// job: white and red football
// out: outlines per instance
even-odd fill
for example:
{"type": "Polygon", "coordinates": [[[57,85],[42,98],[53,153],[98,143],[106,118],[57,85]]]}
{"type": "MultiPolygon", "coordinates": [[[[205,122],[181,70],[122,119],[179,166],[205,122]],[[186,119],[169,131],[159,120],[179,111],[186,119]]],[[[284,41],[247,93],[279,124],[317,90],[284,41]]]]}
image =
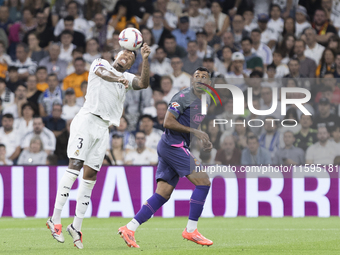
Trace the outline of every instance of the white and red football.
{"type": "Polygon", "coordinates": [[[135,28],[125,28],[119,35],[119,43],[121,47],[126,49],[129,50],[134,51],[140,48],[142,44],[143,40],[141,32],[137,29],[135,28]]]}

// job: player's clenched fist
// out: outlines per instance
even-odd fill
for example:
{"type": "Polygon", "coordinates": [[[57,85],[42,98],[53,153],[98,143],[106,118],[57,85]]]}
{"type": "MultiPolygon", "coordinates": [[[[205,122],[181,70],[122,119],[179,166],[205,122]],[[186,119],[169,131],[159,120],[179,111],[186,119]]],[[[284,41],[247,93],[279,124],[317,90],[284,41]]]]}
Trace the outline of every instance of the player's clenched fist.
{"type": "Polygon", "coordinates": [[[120,83],[121,83],[126,87],[124,88],[128,88],[129,84],[129,81],[127,79],[123,78],[119,78],[118,81],[120,83]]]}
{"type": "Polygon", "coordinates": [[[144,43],[141,49],[141,52],[143,59],[147,59],[151,51],[149,46],[145,43],[144,43]]]}

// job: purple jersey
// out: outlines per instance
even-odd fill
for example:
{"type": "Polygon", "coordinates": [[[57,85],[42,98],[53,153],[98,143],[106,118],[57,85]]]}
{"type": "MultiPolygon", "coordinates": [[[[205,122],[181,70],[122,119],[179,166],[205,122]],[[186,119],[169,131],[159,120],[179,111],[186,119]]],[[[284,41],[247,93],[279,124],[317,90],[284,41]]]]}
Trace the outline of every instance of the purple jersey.
{"type": "MultiPolygon", "coordinates": [[[[170,102],[168,106],[168,110],[174,115],[179,123],[185,126],[191,127],[197,129],[203,120],[205,116],[201,114],[201,99],[196,96],[193,92],[193,88],[191,87],[180,91],[174,95],[170,102]]],[[[162,136],[162,140],[169,145],[176,146],[185,147],[189,147],[190,143],[190,133],[182,133],[166,128],[162,136]]],[[[209,101],[210,97],[206,99],[209,101]]]]}

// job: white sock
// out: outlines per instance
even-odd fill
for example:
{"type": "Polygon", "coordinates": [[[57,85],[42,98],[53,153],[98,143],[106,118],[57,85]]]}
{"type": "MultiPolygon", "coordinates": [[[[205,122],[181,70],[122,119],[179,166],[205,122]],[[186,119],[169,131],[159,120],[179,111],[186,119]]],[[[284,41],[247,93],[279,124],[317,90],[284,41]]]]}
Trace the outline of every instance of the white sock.
{"type": "Polygon", "coordinates": [[[187,232],[191,233],[194,232],[195,229],[197,229],[197,225],[198,221],[194,221],[189,219],[187,225],[187,232]]]}
{"type": "Polygon", "coordinates": [[[92,191],[96,181],[82,179],[80,182],[77,199],[76,212],[73,223],[73,227],[80,232],[81,228],[82,222],[89,204],[92,191]]]}
{"type": "Polygon", "coordinates": [[[127,225],[127,227],[129,230],[136,231],[137,229],[140,225],[138,221],[134,219],[132,219],[127,225]]]}
{"type": "Polygon", "coordinates": [[[79,174],[79,171],[71,169],[66,169],[66,170],[59,184],[57,192],[56,198],[53,215],[52,214],[52,219],[53,223],[57,224],[61,224],[61,212],[69,196],[69,193],[73,184],[77,178],[79,174]]]}

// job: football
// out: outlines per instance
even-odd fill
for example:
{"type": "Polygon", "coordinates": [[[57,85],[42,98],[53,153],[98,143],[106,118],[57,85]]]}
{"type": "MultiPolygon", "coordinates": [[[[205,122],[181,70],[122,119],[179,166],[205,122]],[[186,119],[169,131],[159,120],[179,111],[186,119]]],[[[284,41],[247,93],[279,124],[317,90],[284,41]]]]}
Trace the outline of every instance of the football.
{"type": "Polygon", "coordinates": [[[119,43],[121,47],[126,49],[129,50],[134,51],[140,48],[142,44],[143,40],[141,32],[137,29],[133,28],[125,28],[119,35],[119,43]]]}

